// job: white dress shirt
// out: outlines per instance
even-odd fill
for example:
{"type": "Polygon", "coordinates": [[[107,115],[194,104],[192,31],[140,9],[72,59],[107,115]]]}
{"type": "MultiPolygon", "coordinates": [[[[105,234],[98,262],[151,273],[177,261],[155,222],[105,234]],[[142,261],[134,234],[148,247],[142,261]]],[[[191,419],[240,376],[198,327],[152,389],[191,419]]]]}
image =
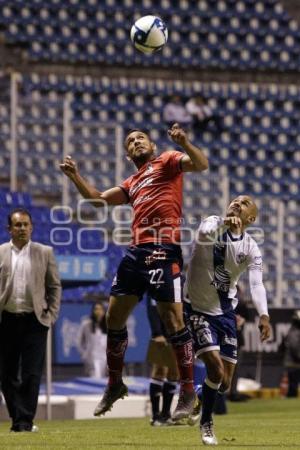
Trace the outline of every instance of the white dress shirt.
{"type": "Polygon", "coordinates": [[[22,249],[18,249],[11,241],[11,268],[13,281],[13,285],[11,295],[6,304],[3,310],[13,313],[30,313],[34,311],[32,298],[32,294],[30,291],[28,282],[31,270],[30,251],[30,240],[22,249]]]}

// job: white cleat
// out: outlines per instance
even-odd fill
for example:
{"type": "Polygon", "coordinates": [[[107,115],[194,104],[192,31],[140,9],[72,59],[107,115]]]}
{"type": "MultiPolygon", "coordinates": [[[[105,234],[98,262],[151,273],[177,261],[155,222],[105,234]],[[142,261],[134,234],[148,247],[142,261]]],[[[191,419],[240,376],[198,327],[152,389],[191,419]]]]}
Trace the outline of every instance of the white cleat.
{"type": "Polygon", "coordinates": [[[218,445],[218,442],[216,437],[213,431],[213,423],[211,420],[210,422],[204,423],[200,428],[202,439],[202,443],[205,445],[218,445]]]}

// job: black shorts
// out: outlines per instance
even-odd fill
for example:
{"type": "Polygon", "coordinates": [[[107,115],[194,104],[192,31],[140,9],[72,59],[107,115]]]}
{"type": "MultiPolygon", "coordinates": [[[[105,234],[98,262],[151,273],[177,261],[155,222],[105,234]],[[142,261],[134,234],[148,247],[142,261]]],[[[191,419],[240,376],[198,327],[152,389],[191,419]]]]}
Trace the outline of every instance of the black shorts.
{"type": "Polygon", "coordinates": [[[114,296],[131,295],[135,295],[141,299],[145,291],[158,302],[182,302],[183,297],[182,290],[182,269],[183,263],[181,249],[179,245],[173,244],[163,244],[159,245],[150,243],[129,247],[118,268],[116,276],[114,278],[110,294],[114,296]]]}

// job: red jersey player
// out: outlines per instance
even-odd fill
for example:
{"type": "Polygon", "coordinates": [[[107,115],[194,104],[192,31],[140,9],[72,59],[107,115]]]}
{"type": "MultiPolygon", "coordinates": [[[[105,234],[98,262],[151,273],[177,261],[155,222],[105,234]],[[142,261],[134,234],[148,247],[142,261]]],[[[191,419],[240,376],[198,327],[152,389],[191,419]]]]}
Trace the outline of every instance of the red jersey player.
{"type": "Polygon", "coordinates": [[[178,404],[172,416],[175,422],[188,417],[192,413],[195,396],[193,385],[193,360],[192,341],[183,321],[182,304],[182,259],[180,243],[180,229],[182,198],[182,186],[183,172],[202,171],[208,169],[208,161],[203,152],[189,141],[186,134],[177,123],[167,132],[172,140],[179,145],[185,153],[174,151],[166,151],[159,156],[155,155],[156,147],[147,134],[139,130],[130,131],[125,140],[127,158],[133,161],[138,171],[119,186],[102,192],[97,190],[81,177],[73,160],[68,156],[60,166],[62,170],[73,182],[82,196],[98,207],[97,200],[110,205],[116,205],[130,203],[134,211],[134,218],[132,228],[133,240],[119,266],[112,285],[107,316],[107,360],[109,375],[109,380],[103,396],[93,415],[100,416],[110,409],[115,401],[127,395],[127,388],[122,379],[122,369],[128,341],[126,323],[128,316],[146,291],[156,300],[159,313],[165,326],[176,356],[180,377],[180,391],[178,404]]]}

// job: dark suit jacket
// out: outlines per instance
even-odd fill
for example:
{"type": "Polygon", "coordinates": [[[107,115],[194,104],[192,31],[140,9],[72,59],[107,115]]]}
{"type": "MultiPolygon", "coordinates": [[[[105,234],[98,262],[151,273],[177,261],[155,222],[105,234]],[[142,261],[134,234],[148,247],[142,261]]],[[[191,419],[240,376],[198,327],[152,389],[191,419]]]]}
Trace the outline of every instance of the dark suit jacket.
{"type": "MultiPolygon", "coordinates": [[[[41,243],[31,242],[30,247],[31,275],[28,284],[32,295],[34,311],[38,320],[45,326],[49,326],[55,322],[59,313],[61,297],[61,285],[56,262],[54,256],[52,247],[40,244],[41,243]]],[[[10,242],[0,245],[0,315],[11,294],[13,285],[12,281],[11,264],[11,244],[10,242]]]]}

